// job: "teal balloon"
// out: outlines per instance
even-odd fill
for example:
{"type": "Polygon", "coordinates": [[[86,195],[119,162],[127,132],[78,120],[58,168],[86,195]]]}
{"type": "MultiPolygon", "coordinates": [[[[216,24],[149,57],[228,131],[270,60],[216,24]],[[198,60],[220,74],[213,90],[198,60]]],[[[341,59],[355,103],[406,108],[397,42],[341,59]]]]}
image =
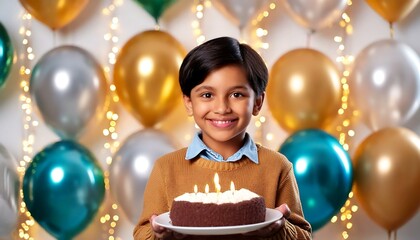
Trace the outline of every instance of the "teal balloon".
{"type": "Polygon", "coordinates": [[[26,205],[28,210],[36,221],[47,231],[52,235],[58,239],[71,239],[87,227],[96,214],[103,201],[105,192],[104,176],[103,172],[93,156],[88,149],[77,143],[69,140],[65,140],[51,144],[35,155],[31,163],[25,171],[22,188],[26,205]]]}
{"type": "Polygon", "coordinates": [[[135,0],[136,2],[140,4],[142,8],[143,8],[154,18],[156,23],[158,23],[159,19],[166,9],[174,3],[177,1],[175,0],[135,0]]]}
{"type": "Polygon", "coordinates": [[[10,71],[13,61],[13,57],[14,53],[13,46],[11,42],[10,38],[4,26],[0,22],[0,89],[4,84],[10,71]]]}
{"type": "Polygon", "coordinates": [[[305,218],[309,221],[314,232],[324,226],[340,209],[346,201],[351,190],[353,182],[353,168],[349,154],[335,138],[322,130],[314,129],[308,129],[296,132],[287,138],[284,143],[280,146],[279,152],[285,155],[293,164],[293,168],[299,189],[302,206],[305,218]]]}

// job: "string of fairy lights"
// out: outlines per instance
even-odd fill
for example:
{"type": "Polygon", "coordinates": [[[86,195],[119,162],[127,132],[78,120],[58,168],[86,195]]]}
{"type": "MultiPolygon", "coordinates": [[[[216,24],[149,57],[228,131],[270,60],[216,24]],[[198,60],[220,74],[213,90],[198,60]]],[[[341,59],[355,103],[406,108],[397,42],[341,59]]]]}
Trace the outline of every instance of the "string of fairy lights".
{"type": "MultiPolygon", "coordinates": [[[[31,24],[32,16],[28,13],[24,12],[21,18],[22,25],[19,30],[19,34],[22,36],[22,52],[19,57],[21,65],[19,70],[20,78],[20,88],[21,92],[19,98],[21,104],[21,108],[23,112],[23,127],[22,150],[22,158],[19,162],[19,165],[17,170],[20,178],[20,183],[22,184],[25,171],[32,160],[33,152],[33,147],[35,140],[35,130],[39,123],[35,118],[32,106],[32,101],[29,90],[30,78],[32,62],[35,57],[31,42],[31,37],[32,33],[31,28],[31,24]]],[[[35,222],[27,208],[25,203],[23,200],[23,191],[21,186],[19,189],[19,225],[17,229],[17,237],[20,239],[26,239],[31,240],[35,239],[31,235],[31,228],[34,226],[35,222]]]]}
{"type": "Polygon", "coordinates": [[[201,28],[205,9],[211,6],[211,2],[208,0],[195,0],[192,8],[193,14],[195,17],[191,24],[193,31],[193,33],[196,39],[196,44],[199,45],[203,43],[206,39],[204,34],[201,28]]]}
{"type": "MultiPolygon", "coordinates": [[[[109,51],[107,55],[108,59],[107,63],[103,68],[109,82],[109,90],[111,101],[109,109],[106,113],[107,125],[102,132],[106,140],[104,144],[104,148],[107,152],[106,160],[107,168],[104,172],[105,180],[105,188],[107,193],[107,197],[111,199],[108,167],[112,164],[112,157],[120,145],[118,138],[117,125],[119,117],[118,113],[114,110],[118,107],[119,98],[116,92],[116,87],[112,81],[112,69],[116,61],[116,57],[119,51],[118,44],[119,40],[117,32],[119,24],[119,20],[115,13],[117,8],[123,4],[123,0],[110,0],[111,2],[102,10],[102,14],[106,17],[111,19],[109,25],[109,31],[104,35],[104,39],[109,45],[109,51]]],[[[115,236],[117,224],[120,219],[118,212],[118,205],[111,201],[111,209],[100,217],[100,221],[105,231],[106,239],[110,240],[121,239],[115,236]]]]}
{"type": "MultiPolygon", "coordinates": [[[[249,44],[255,49],[259,52],[269,49],[269,43],[263,40],[268,36],[268,29],[263,28],[261,23],[270,16],[270,12],[276,10],[276,5],[274,2],[270,2],[267,7],[260,11],[255,18],[251,20],[251,38],[254,40],[249,44]]],[[[254,124],[256,128],[255,137],[256,141],[260,142],[262,145],[266,145],[266,141],[270,142],[270,141],[274,140],[274,135],[271,131],[266,132],[266,126],[268,122],[268,118],[266,116],[263,109],[255,120],[254,124]]]]}
{"type": "MultiPolygon", "coordinates": [[[[354,137],[356,133],[352,126],[352,117],[358,114],[357,112],[350,108],[348,100],[349,96],[349,92],[348,78],[350,74],[349,68],[354,61],[354,56],[346,54],[345,39],[346,41],[346,36],[353,34],[353,30],[350,17],[347,13],[348,9],[352,6],[352,0],[347,0],[347,9],[341,16],[339,23],[339,25],[342,29],[341,34],[334,37],[334,41],[338,44],[336,62],[342,65],[342,75],[341,80],[343,93],[341,106],[337,113],[344,118],[337,127],[336,125],[336,131],[340,134],[338,139],[343,148],[348,151],[350,147],[348,143],[352,137],[354,137]]],[[[345,203],[341,208],[339,214],[330,219],[332,223],[336,223],[340,221],[344,226],[345,229],[341,232],[342,239],[348,239],[350,236],[349,232],[353,226],[352,220],[353,214],[358,211],[358,206],[352,202],[354,194],[352,190],[345,203]]]]}
{"type": "MultiPolygon", "coordinates": [[[[352,126],[352,117],[357,116],[357,112],[349,108],[349,86],[347,80],[350,74],[350,66],[354,61],[354,56],[345,54],[346,49],[345,44],[346,36],[351,35],[353,31],[350,16],[344,11],[339,22],[339,26],[343,29],[342,34],[335,35],[333,40],[338,44],[336,61],[343,66],[341,81],[343,92],[341,106],[337,113],[344,118],[335,129],[339,136],[339,142],[347,152],[350,147],[348,143],[356,133],[352,126]],[[351,111],[349,115],[347,111],[351,111]]],[[[264,42],[264,37],[268,36],[268,30],[261,27],[261,23],[270,15],[270,11],[276,10],[276,2],[269,2],[268,8],[264,9],[251,21],[252,27],[252,34],[257,37],[250,44],[257,50],[261,49],[266,50],[269,48],[269,43],[264,42]]],[[[347,239],[351,238],[349,232],[353,226],[352,220],[353,214],[358,211],[358,206],[351,202],[354,194],[351,190],[345,203],[341,208],[339,213],[331,218],[331,223],[336,223],[341,222],[345,228],[341,233],[341,239],[347,239]]],[[[192,22],[193,31],[196,38],[197,44],[201,44],[206,39],[201,26],[204,16],[205,8],[212,6],[210,0],[196,0],[193,8],[193,12],[196,19],[192,22]]],[[[274,138],[274,134],[270,132],[264,133],[264,126],[267,122],[267,117],[262,114],[255,120],[256,134],[256,139],[262,143],[266,140],[271,142],[274,138]]],[[[352,6],[352,0],[347,0],[347,10],[352,6]]]]}

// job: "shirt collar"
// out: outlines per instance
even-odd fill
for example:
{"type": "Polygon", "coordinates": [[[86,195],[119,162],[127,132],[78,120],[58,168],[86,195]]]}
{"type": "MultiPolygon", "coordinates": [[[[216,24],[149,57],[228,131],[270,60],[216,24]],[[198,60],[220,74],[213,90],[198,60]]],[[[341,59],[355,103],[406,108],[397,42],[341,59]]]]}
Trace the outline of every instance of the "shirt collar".
{"type": "Polygon", "coordinates": [[[224,161],[223,157],[220,154],[214,151],[204,144],[201,138],[201,132],[197,132],[194,137],[190,145],[188,146],[185,158],[186,160],[190,160],[198,156],[211,160],[222,162],[223,161],[230,162],[234,162],[240,160],[244,155],[250,159],[253,162],[257,164],[259,163],[257,146],[256,145],[248,133],[246,133],[244,145],[234,154],[224,161]]]}

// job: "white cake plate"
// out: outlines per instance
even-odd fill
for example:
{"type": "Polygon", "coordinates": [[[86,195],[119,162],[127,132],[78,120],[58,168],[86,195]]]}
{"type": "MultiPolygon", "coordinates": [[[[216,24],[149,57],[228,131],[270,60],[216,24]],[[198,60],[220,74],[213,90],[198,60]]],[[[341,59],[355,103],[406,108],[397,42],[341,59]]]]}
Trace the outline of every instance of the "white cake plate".
{"type": "Polygon", "coordinates": [[[184,234],[189,235],[221,235],[240,234],[249,232],[257,230],[266,226],[282,218],[283,216],[281,212],[275,209],[271,209],[267,208],[266,211],[266,218],[264,222],[253,224],[233,226],[211,227],[193,227],[173,226],[169,216],[169,212],[164,213],[155,218],[155,223],[165,228],[171,229],[173,231],[184,234]]]}

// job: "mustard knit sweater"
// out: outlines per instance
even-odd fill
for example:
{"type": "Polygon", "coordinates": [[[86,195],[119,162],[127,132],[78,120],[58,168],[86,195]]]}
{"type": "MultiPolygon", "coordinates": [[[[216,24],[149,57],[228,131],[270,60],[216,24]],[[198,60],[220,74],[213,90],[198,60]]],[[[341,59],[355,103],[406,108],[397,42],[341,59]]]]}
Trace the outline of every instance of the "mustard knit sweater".
{"type": "MultiPolygon", "coordinates": [[[[291,163],[284,156],[279,153],[259,145],[258,146],[259,165],[254,163],[245,157],[237,162],[218,162],[200,158],[192,160],[185,160],[186,148],[168,154],[157,160],[149,178],[144,194],[144,204],[142,214],[133,234],[135,240],[157,239],[151,229],[149,218],[154,214],[158,215],[169,211],[174,198],[186,192],[193,192],[194,185],[198,186],[200,192],[204,192],[204,185],[209,184],[211,193],[215,191],[213,182],[214,174],[218,172],[222,192],[230,189],[230,182],[233,181],[236,189],[246,188],[264,197],[267,208],[275,208],[286,202],[291,210],[291,216],[287,219],[285,227],[274,236],[270,238],[256,238],[260,239],[272,239],[295,240],[311,239],[311,228],[309,223],[304,219],[296,181],[291,163]]],[[[238,235],[229,235],[224,237],[218,236],[189,236],[184,239],[257,239],[238,235]]]]}

